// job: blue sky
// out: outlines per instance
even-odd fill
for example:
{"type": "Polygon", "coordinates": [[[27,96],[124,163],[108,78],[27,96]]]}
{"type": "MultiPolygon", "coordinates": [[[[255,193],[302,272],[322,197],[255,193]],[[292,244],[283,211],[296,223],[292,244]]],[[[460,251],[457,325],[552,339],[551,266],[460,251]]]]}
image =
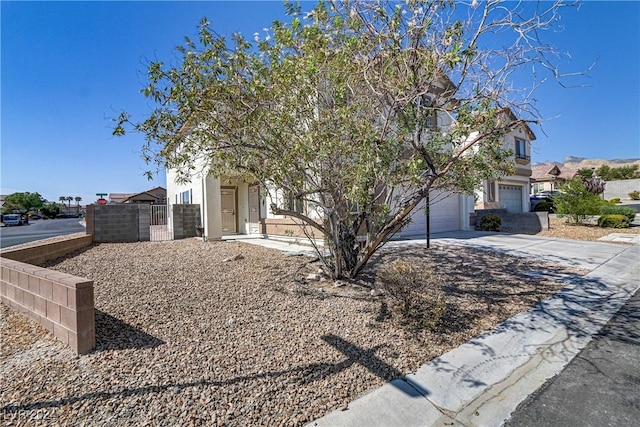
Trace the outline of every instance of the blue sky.
{"type": "MultiPolygon", "coordinates": [[[[223,34],[239,31],[248,36],[269,26],[272,20],[285,18],[281,1],[139,2],[1,2],[1,192],[6,195],[16,191],[37,191],[51,201],[63,195],[82,196],[83,203],[95,201],[95,193],[140,192],[158,185],[166,186],[163,172],[150,182],[143,175],[148,168],[140,158],[143,136],[133,135],[117,138],[111,136],[112,124],[110,119],[125,109],[140,119],[154,107],[139,93],[145,82],[145,63],[158,58],[168,62],[175,58],[174,47],[183,42],[184,36],[195,36],[200,18],[206,15],[214,29],[223,34]]],[[[588,68],[594,61],[598,61],[588,78],[573,79],[572,83],[589,86],[566,89],[551,81],[537,93],[538,106],[546,120],[542,128],[533,129],[538,136],[532,155],[533,162],[560,161],[567,155],[605,159],[640,157],[640,2],[601,2],[587,1],[578,9],[573,8],[563,13],[563,31],[545,34],[546,40],[572,56],[561,62],[561,70],[574,71],[588,68]]]]}

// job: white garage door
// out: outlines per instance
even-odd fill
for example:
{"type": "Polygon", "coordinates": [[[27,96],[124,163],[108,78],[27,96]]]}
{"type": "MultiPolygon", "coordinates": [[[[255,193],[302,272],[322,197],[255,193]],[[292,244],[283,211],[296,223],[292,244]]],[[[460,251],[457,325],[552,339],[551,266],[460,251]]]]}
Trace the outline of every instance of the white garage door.
{"type": "MultiPolygon", "coordinates": [[[[460,198],[458,194],[450,193],[445,193],[433,191],[430,198],[430,229],[431,233],[460,230],[460,198]]],[[[424,201],[415,209],[411,223],[396,236],[403,237],[425,238],[426,234],[426,218],[424,206],[424,201]]]]}
{"type": "Polygon", "coordinates": [[[511,213],[523,213],[522,204],[522,196],[523,186],[499,184],[499,199],[500,207],[504,209],[511,213]]]}

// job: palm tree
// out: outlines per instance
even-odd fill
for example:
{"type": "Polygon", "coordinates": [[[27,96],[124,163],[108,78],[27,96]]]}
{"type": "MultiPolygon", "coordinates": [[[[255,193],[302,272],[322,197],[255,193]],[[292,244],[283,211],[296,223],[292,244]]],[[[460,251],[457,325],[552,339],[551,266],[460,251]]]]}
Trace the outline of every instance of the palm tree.
{"type": "Polygon", "coordinates": [[[79,215],[79,203],[82,199],[81,197],[77,196],[74,198],[76,202],[76,214],[79,215]]]}
{"type": "Polygon", "coordinates": [[[66,203],[67,197],[65,196],[60,196],[59,199],[60,203],[61,201],[63,205],[63,207],[66,207],[65,201],[66,203]]]}
{"type": "Polygon", "coordinates": [[[71,196],[67,196],[66,199],[69,203],[68,204],[68,214],[70,214],[70,211],[71,201],[73,201],[73,197],[71,196]]]}

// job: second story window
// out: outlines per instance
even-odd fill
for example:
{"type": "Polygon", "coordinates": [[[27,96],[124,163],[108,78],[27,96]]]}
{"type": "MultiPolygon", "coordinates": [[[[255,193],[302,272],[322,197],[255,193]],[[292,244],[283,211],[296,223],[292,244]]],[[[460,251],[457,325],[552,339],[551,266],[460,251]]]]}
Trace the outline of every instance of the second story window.
{"type": "Polygon", "coordinates": [[[516,160],[522,160],[529,161],[530,159],[526,152],[526,141],[518,138],[516,138],[515,141],[515,156],[516,160]]]}

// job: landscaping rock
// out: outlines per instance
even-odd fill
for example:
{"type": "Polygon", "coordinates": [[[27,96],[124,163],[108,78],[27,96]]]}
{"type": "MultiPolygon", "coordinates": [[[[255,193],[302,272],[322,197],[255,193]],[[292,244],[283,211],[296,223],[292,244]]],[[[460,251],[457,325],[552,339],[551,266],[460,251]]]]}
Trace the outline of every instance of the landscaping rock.
{"type": "Polygon", "coordinates": [[[370,291],[370,295],[374,297],[378,297],[383,295],[384,294],[382,290],[378,289],[373,289],[370,291]]]}
{"type": "Polygon", "coordinates": [[[79,357],[39,326],[0,303],[0,412],[25,416],[22,425],[40,416],[44,425],[210,425],[239,426],[270,425],[304,425],[399,376],[415,371],[419,366],[556,292],[564,284],[541,277],[523,277],[519,272],[537,270],[571,274],[569,269],[490,252],[457,248],[434,248],[427,253],[422,247],[380,252],[382,264],[400,256],[419,269],[436,271],[448,280],[445,289],[452,307],[436,330],[408,330],[383,304],[386,297],[370,298],[370,286],[324,286],[321,292],[308,292],[295,281],[295,273],[308,266],[309,272],[318,275],[305,257],[287,257],[280,252],[254,245],[188,239],[177,241],[95,245],[70,257],[48,263],[46,267],[94,280],[97,348],[92,353],[79,357]],[[475,266],[491,265],[492,274],[481,273],[475,266]],[[470,265],[461,267],[460,256],[470,261],[470,265]]]}
{"type": "Polygon", "coordinates": [[[223,262],[227,262],[239,260],[246,258],[241,254],[236,254],[236,255],[224,259],[223,262]]]}

